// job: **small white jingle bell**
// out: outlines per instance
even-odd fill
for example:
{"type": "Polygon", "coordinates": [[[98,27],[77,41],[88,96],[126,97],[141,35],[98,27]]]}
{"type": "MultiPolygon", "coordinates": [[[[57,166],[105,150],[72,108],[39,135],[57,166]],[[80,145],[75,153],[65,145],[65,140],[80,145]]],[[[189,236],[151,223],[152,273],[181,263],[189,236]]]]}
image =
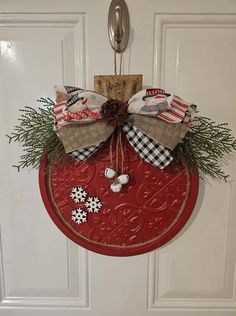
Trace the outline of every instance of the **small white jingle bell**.
{"type": "Polygon", "coordinates": [[[113,192],[120,192],[122,189],[122,184],[117,182],[113,182],[115,183],[112,183],[110,187],[113,192]]]}
{"type": "Polygon", "coordinates": [[[123,184],[127,184],[129,180],[129,176],[127,174],[124,174],[120,175],[117,179],[118,182],[123,185],[123,184]]]}
{"type": "Polygon", "coordinates": [[[114,170],[110,168],[106,168],[104,173],[106,178],[110,178],[109,179],[113,178],[117,175],[115,170],[114,170]]]}

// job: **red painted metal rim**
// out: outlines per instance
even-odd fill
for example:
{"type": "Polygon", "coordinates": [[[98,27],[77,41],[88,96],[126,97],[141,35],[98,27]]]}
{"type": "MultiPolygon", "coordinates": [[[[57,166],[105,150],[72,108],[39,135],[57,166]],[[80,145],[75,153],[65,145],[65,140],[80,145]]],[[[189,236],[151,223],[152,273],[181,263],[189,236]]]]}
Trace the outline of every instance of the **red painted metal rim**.
{"type": "Polygon", "coordinates": [[[142,245],[138,247],[132,247],[127,249],[123,248],[122,249],[116,248],[117,249],[107,248],[106,244],[102,245],[100,244],[98,245],[90,243],[80,238],[73,233],[70,229],[66,227],[57,215],[50,196],[48,188],[48,177],[46,173],[47,163],[45,159],[41,164],[39,171],[39,183],[41,195],[45,206],[48,213],[51,218],[55,224],[66,236],[77,244],[87,249],[100,254],[112,256],[130,256],[139,255],[153,250],[158,248],[162,246],[174,238],[183,228],[189,219],[194,209],[196,202],[198,194],[199,184],[199,180],[198,176],[190,174],[190,186],[188,198],[185,205],[183,213],[181,216],[169,232],[164,235],[160,240],[154,242],[147,245],[142,245]]]}

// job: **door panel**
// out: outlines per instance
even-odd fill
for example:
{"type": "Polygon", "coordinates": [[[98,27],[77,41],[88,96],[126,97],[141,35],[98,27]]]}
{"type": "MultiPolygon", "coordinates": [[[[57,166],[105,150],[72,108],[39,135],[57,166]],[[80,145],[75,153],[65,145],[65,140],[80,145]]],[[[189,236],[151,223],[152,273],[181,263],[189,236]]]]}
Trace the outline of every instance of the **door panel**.
{"type": "MultiPolygon", "coordinates": [[[[235,260],[236,250],[234,244],[236,219],[234,214],[235,192],[235,162],[229,162],[225,170],[231,175],[229,184],[225,184],[209,181],[202,182],[198,201],[194,216],[185,229],[175,241],[155,254],[151,254],[150,267],[150,280],[155,279],[154,284],[150,285],[150,307],[156,309],[163,307],[224,308],[236,308],[234,291],[235,277],[235,260]]],[[[166,16],[157,15],[156,20],[157,31],[162,32],[161,41],[155,44],[160,46],[156,49],[161,66],[160,79],[164,87],[186,97],[197,104],[202,115],[206,115],[220,122],[228,121],[235,135],[236,127],[235,112],[233,91],[236,80],[236,64],[235,60],[236,48],[236,30],[235,25],[227,25],[228,16],[224,17],[224,25],[218,16],[205,16],[203,21],[199,16],[166,16]]],[[[231,17],[229,22],[233,23],[231,17]]]]}
{"type": "Polygon", "coordinates": [[[36,105],[36,100],[42,96],[48,96],[54,98],[52,88],[54,84],[61,84],[65,81],[75,85],[76,74],[75,69],[75,62],[79,59],[83,59],[83,55],[78,56],[76,46],[79,39],[81,48],[84,44],[78,34],[85,30],[78,30],[78,26],[73,22],[66,22],[64,26],[56,21],[38,23],[38,16],[34,16],[36,25],[32,25],[32,21],[27,21],[25,16],[18,16],[18,27],[10,24],[0,30],[1,64],[1,144],[3,149],[1,157],[1,173],[6,180],[1,192],[2,207],[1,211],[2,271],[2,304],[6,306],[30,305],[57,306],[87,306],[87,252],[83,249],[76,246],[57,230],[45,211],[38,188],[37,171],[31,171],[25,170],[19,173],[11,166],[17,162],[21,149],[16,146],[9,146],[5,136],[17,122],[18,109],[25,105],[36,105]],[[78,37],[75,42],[75,33],[78,37]]]}
{"type": "MultiPolygon", "coordinates": [[[[39,2],[26,0],[5,2],[0,0],[0,92],[1,160],[0,167],[2,176],[0,218],[1,236],[1,283],[0,315],[48,316],[83,315],[91,316],[130,315],[193,316],[227,316],[236,314],[235,289],[235,226],[236,216],[234,210],[236,204],[235,171],[235,162],[229,162],[226,170],[230,175],[230,181],[227,185],[201,180],[200,194],[192,217],[187,225],[174,240],[157,251],[136,257],[118,258],[104,256],[88,252],[67,239],[54,225],[47,214],[40,197],[38,185],[37,172],[25,170],[19,173],[12,166],[16,161],[22,149],[16,145],[9,146],[5,134],[9,133],[17,121],[18,109],[24,105],[36,105],[35,100],[42,96],[53,97],[53,84],[75,84],[81,87],[93,89],[93,75],[98,74],[113,74],[113,56],[107,36],[107,14],[110,1],[81,0],[57,1],[43,1],[39,2]]],[[[220,122],[229,122],[232,129],[236,132],[236,115],[234,95],[236,76],[236,4],[227,0],[216,2],[212,0],[197,1],[127,0],[131,23],[131,38],[124,58],[123,73],[143,73],[144,87],[161,86],[197,104],[201,113],[220,122]]]]}

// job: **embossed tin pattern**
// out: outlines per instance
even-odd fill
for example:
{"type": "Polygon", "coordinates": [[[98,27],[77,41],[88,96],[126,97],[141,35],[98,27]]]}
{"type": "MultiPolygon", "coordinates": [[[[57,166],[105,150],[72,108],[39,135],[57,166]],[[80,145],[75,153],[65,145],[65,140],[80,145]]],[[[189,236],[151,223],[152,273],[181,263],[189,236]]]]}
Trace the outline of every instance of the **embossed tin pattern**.
{"type": "Polygon", "coordinates": [[[59,229],[69,238],[81,246],[98,253],[115,256],[128,256],[141,254],[160,247],[172,239],[183,227],[188,220],[193,211],[197,198],[199,182],[198,177],[193,175],[184,166],[178,174],[170,167],[161,170],[141,160],[125,140],[125,172],[129,174],[130,180],[128,184],[124,185],[121,193],[113,193],[110,189],[111,180],[104,177],[104,169],[110,165],[109,146],[105,145],[97,154],[86,162],[81,164],[73,160],[67,169],[54,168],[53,172],[49,175],[45,173],[47,163],[45,159],[42,163],[39,172],[39,178],[41,194],[46,208],[50,216],[59,229]],[[88,213],[88,222],[77,225],[71,218],[71,211],[78,207],[84,207],[84,203],[80,204],[74,203],[70,196],[71,189],[76,186],[83,186],[90,196],[98,196],[103,205],[99,213],[88,213]]]}

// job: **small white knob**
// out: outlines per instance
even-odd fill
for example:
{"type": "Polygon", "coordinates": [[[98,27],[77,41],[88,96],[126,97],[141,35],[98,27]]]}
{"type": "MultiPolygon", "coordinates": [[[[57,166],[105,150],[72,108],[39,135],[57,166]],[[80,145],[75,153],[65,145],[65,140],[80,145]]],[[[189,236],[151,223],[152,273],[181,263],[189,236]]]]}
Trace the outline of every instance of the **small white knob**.
{"type": "Polygon", "coordinates": [[[104,174],[106,175],[104,176],[110,179],[116,176],[116,174],[115,170],[114,170],[110,168],[106,168],[104,174]]]}

